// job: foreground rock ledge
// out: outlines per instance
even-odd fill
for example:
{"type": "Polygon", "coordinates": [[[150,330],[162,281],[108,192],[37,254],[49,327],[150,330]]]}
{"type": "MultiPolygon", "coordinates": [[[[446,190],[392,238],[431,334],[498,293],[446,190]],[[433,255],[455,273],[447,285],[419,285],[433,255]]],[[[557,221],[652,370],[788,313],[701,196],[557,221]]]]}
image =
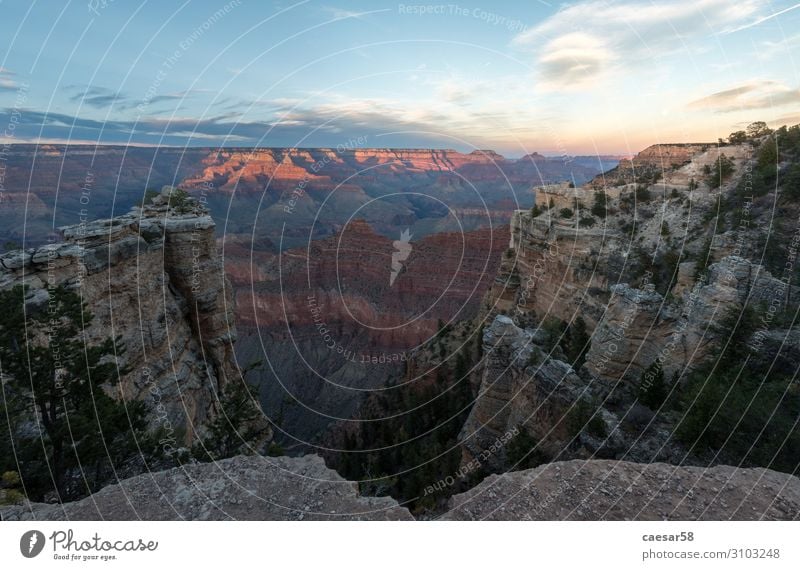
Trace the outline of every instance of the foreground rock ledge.
{"type": "Polygon", "coordinates": [[[319,456],[310,455],[298,458],[276,457],[237,457],[213,463],[197,464],[134,477],[103,489],[91,496],[76,502],[62,505],[28,504],[0,510],[2,520],[293,520],[414,520],[409,511],[390,498],[362,497],[357,494],[357,484],[343,479],[334,471],[327,468],[319,456]]]}
{"type": "Polygon", "coordinates": [[[549,464],[533,469],[489,477],[476,487],[451,499],[449,511],[441,518],[448,520],[800,520],[800,478],[765,469],[742,469],[726,466],[709,468],[695,467],[678,467],[662,463],[645,464],[598,460],[588,461],[576,460],[549,464]]]}
{"type": "MultiPolygon", "coordinates": [[[[618,461],[576,460],[551,464],[530,470],[490,476],[476,487],[451,499],[450,510],[440,518],[447,520],[800,520],[800,478],[764,469],[677,467],[662,463],[640,464],[618,461]]],[[[1,520],[414,520],[408,510],[389,497],[359,497],[356,483],[346,481],[326,466],[320,457],[311,455],[297,458],[236,457],[215,463],[199,464],[138,476],[105,488],[90,497],[63,505],[27,504],[0,509],[1,520]]]]}

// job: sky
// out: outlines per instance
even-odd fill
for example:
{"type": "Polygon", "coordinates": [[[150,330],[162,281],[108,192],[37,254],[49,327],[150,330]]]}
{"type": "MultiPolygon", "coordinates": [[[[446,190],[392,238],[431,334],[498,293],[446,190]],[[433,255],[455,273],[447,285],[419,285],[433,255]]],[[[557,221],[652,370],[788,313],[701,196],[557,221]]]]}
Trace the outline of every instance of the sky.
{"type": "Polygon", "coordinates": [[[421,4],[375,1],[152,0],[140,3],[118,0],[44,1],[0,1],[0,143],[49,142],[190,146],[335,147],[430,147],[463,150],[492,149],[511,158],[534,152],[551,155],[632,154],[653,143],[714,141],[759,119],[775,126],[800,123],[800,4],[790,1],[746,0],[674,0],[665,2],[596,0],[562,3],[539,0],[421,4]]]}

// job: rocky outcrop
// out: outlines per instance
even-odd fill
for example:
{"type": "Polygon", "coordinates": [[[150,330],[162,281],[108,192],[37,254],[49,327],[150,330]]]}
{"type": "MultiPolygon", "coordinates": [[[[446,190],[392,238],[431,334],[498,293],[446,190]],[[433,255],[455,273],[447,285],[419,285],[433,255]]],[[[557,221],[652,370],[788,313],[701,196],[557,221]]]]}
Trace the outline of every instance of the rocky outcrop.
{"type": "Polygon", "coordinates": [[[707,278],[684,290],[683,295],[668,301],[650,288],[637,290],[624,284],[611,286],[611,296],[602,319],[595,328],[585,367],[594,375],[611,382],[620,379],[637,384],[643,371],[658,360],[666,377],[692,369],[705,360],[720,337],[719,324],[728,310],[750,304],[782,302],[787,289],[793,289],[774,277],[762,267],[738,256],[729,256],[709,266],[707,278]]]}
{"type": "Polygon", "coordinates": [[[484,364],[482,368],[480,388],[473,407],[461,431],[459,438],[462,448],[462,464],[468,464],[478,457],[488,470],[496,470],[505,464],[505,445],[516,432],[522,430],[540,442],[540,451],[553,455],[557,454],[571,437],[567,430],[566,413],[589,393],[585,383],[568,364],[545,355],[541,347],[534,343],[535,332],[517,327],[509,317],[498,315],[484,331],[484,364]]]}
{"type": "Polygon", "coordinates": [[[117,358],[120,373],[118,393],[124,398],[144,400],[149,405],[153,428],[165,428],[172,445],[191,443],[214,414],[219,390],[239,375],[234,365],[232,345],[236,337],[232,301],[214,239],[214,222],[203,208],[194,206],[182,211],[167,207],[163,205],[150,205],[115,218],[62,227],[63,240],[23,251],[16,251],[0,256],[0,288],[7,289],[17,285],[29,286],[26,303],[30,311],[45,310],[51,288],[63,287],[79,292],[94,318],[84,334],[89,345],[116,336],[124,350],[117,358]]]}
{"type": "Polygon", "coordinates": [[[691,520],[798,520],[800,516],[800,478],[766,469],[745,469],[724,466],[710,467],[682,467],[662,463],[640,464],[617,461],[586,461],[574,460],[549,464],[533,469],[491,476],[469,491],[451,498],[449,509],[441,518],[445,520],[691,520]]]}
{"type": "Polygon", "coordinates": [[[334,471],[327,468],[320,457],[312,455],[298,458],[276,457],[248,457],[240,456],[211,463],[196,464],[138,476],[107,487],[85,499],[61,505],[27,504],[0,509],[0,519],[5,521],[26,520],[267,520],[414,520],[408,510],[389,497],[360,497],[357,492],[357,483],[345,481],[334,471]]]}
{"type": "Polygon", "coordinates": [[[487,295],[486,307],[493,311],[504,312],[518,323],[527,315],[534,315],[539,319],[553,317],[569,322],[579,313],[592,328],[602,315],[606,299],[592,294],[596,291],[607,290],[617,258],[623,250],[620,233],[609,227],[576,228],[574,222],[554,218],[546,213],[536,218],[527,211],[517,211],[512,218],[511,227],[510,251],[503,261],[501,268],[487,295]]]}

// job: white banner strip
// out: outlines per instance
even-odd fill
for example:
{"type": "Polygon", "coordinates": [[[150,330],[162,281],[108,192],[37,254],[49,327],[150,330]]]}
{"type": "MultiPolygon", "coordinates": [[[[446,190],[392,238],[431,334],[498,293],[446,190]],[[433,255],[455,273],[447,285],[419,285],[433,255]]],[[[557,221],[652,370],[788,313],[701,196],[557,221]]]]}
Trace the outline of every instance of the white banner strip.
{"type": "Polygon", "coordinates": [[[232,568],[315,568],[327,570],[442,568],[452,569],[541,568],[575,567],[620,569],[625,568],[800,568],[800,523],[766,522],[745,523],[619,522],[582,523],[578,522],[441,523],[437,522],[373,523],[345,522],[72,522],[34,522],[0,522],[0,559],[2,568],[112,568],[116,570],[151,568],[219,569],[232,568]]]}

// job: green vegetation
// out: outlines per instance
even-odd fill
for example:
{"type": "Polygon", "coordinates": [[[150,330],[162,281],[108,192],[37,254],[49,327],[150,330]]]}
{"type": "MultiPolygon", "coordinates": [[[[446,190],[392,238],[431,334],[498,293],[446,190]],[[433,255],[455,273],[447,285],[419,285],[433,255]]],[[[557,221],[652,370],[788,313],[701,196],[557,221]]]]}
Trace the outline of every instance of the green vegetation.
{"type": "Polygon", "coordinates": [[[582,217],[579,221],[579,226],[582,227],[593,227],[596,223],[596,222],[595,218],[591,217],[582,217]]]}
{"type": "Polygon", "coordinates": [[[793,199],[800,197],[800,162],[789,166],[783,178],[783,182],[782,187],[784,196],[793,199]]]}
{"type": "Polygon", "coordinates": [[[746,131],[739,130],[734,132],[729,135],[728,140],[729,144],[740,144],[748,141],[748,137],[746,131]]]}
{"type": "Polygon", "coordinates": [[[572,218],[574,214],[573,210],[570,208],[561,208],[559,212],[559,216],[562,218],[566,219],[568,218],[572,218]]]}
{"type": "Polygon", "coordinates": [[[716,328],[728,343],[719,348],[711,361],[689,376],[677,407],[685,416],[677,428],[677,437],[686,444],[695,447],[695,451],[720,453],[725,463],[767,467],[791,473],[799,471],[797,459],[800,455],[800,432],[794,423],[800,415],[800,391],[793,379],[793,366],[785,370],[774,368],[767,374],[768,367],[750,348],[747,343],[761,323],[753,308],[747,307],[741,311],[734,309],[725,314],[716,328]]]}
{"type": "Polygon", "coordinates": [[[630,259],[630,263],[627,274],[627,280],[636,286],[641,286],[640,280],[649,269],[651,274],[650,282],[655,290],[665,297],[676,283],[679,264],[682,260],[680,250],[673,248],[658,251],[654,257],[637,245],[633,250],[630,259]]]}
{"type": "Polygon", "coordinates": [[[769,128],[765,122],[761,121],[757,121],[752,123],[748,126],[746,130],[748,139],[759,138],[771,134],[773,131],[769,128]]]}
{"type": "MultiPolygon", "coordinates": [[[[247,455],[256,453],[261,442],[270,433],[259,404],[255,388],[242,380],[230,382],[225,388],[220,399],[218,413],[208,428],[208,436],[193,447],[193,455],[198,459],[204,461],[213,461],[242,454],[247,455]]],[[[269,447],[272,454],[282,454],[281,446],[269,447]]]]}
{"type": "Polygon", "coordinates": [[[712,249],[713,241],[711,237],[708,237],[698,255],[694,276],[695,281],[701,280],[712,260],[712,249]]]}
{"type": "Polygon", "coordinates": [[[724,182],[734,171],[734,165],[732,160],[723,153],[718,157],[713,169],[706,165],[708,169],[706,181],[707,185],[712,189],[720,187],[724,182]]]}
{"type": "Polygon", "coordinates": [[[550,458],[540,449],[538,441],[527,433],[523,428],[519,428],[519,432],[511,439],[507,445],[506,458],[509,469],[520,470],[534,468],[550,461],[550,458]]]}
{"type": "Polygon", "coordinates": [[[465,421],[473,401],[471,385],[466,375],[479,359],[482,343],[482,329],[448,361],[439,366],[434,378],[423,378],[370,395],[362,420],[375,420],[359,422],[358,429],[347,433],[341,446],[345,451],[331,456],[332,464],[345,478],[361,482],[361,492],[376,495],[390,495],[400,501],[410,501],[409,507],[418,512],[442,507],[449,496],[464,489],[468,481],[456,478],[461,458],[460,448],[456,445],[459,432],[465,421]],[[425,494],[427,488],[449,477],[455,477],[455,483],[425,494]],[[363,452],[364,448],[375,451],[363,452]]]}
{"type": "Polygon", "coordinates": [[[607,430],[605,422],[597,412],[599,408],[585,400],[581,399],[575,404],[567,415],[566,419],[568,431],[571,437],[575,437],[582,432],[597,438],[605,438],[607,435],[607,430]]]}
{"type": "Polygon", "coordinates": [[[6,505],[17,504],[23,501],[25,497],[24,494],[19,473],[15,471],[5,471],[0,478],[0,505],[6,505]]]}
{"type": "Polygon", "coordinates": [[[665,402],[669,393],[669,388],[665,381],[662,367],[656,360],[642,373],[638,389],[637,397],[640,402],[652,410],[658,410],[665,402]]]}
{"type": "Polygon", "coordinates": [[[587,331],[587,327],[585,321],[581,315],[574,319],[572,323],[566,327],[562,347],[568,359],[568,362],[577,370],[581,368],[585,361],[586,352],[588,352],[590,336],[587,331]]]}
{"type": "Polygon", "coordinates": [[[192,209],[192,203],[187,192],[178,188],[172,188],[169,197],[168,205],[178,213],[189,213],[192,209]]]}
{"type": "Polygon", "coordinates": [[[594,199],[592,207],[590,211],[593,216],[600,218],[605,218],[607,214],[608,204],[608,198],[605,192],[601,190],[594,192],[594,199]]]}
{"type": "Polygon", "coordinates": [[[647,185],[637,185],[635,191],[635,197],[636,201],[640,203],[644,203],[648,202],[652,199],[652,195],[647,185]]]}
{"type": "Polygon", "coordinates": [[[144,194],[140,206],[143,207],[151,203],[153,198],[160,195],[160,192],[154,189],[147,189],[144,194]]]}
{"type": "Polygon", "coordinates": [[[587,331],[586,323],[582,316],[577,316],[570,325],[562,320],[552,317],[547,317],[540,325],[543,335],[542,345],[545,351],[551,352],[557,347],[561,347],[569,363],[577,370],[585,363],[585,355],[588,350],[590,336],[587,331]]]}
{"type": "Polygon", "coordinates": [[[92,319],[77,294],[62,288],[53,288],[48,306],[26,315],[24,308],[25,289],[19,286],[0,293],[0,303],[5,313],[0,325],[0,362],[6,380],[3,385],[3,415],[10,428],[2,430],[0,438],[0,472],[18,472],[28,499],[40,500],[53,491],[61,500],[71,500],[95,491],[136,462],[147,461],[157,456],[156,435],[148,434],[144,404],[138,401],[122,403],[106,394],[116,385],[118,377],[127,371],[119,369],[117,360],[124,350],[111,338],[92,346],[86,342],[82,332],[92,319]]]}

